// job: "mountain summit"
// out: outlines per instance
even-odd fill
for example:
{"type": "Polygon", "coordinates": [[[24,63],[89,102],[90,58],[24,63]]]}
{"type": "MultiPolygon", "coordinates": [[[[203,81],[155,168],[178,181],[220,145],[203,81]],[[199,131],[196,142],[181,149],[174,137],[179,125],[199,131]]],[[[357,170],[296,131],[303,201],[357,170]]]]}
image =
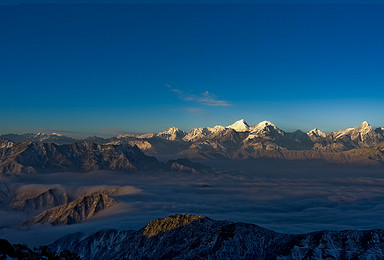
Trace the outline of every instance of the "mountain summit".
{"type": "Polygon", "coordinates": [[[143,228],[137,231],[119,230],[103,230],[90,235],[79,233],[70,234],[56,241],[47,247],[52,251],[68,250],[77,254],[83,259],[216,259],[347,259],[381,259],[384,254],[383,229],[365,230],[321,231],[303,234],[290,234],[278,233],[253,224],[210,219],[204,216],[184,214],[180,215],[174,215],[161,219],[156,219],[143,228]]]}
{"type": "Polygon", "coordinates": [[[326,134],[320,130],[316,128],[314,129],[313,129],[307,133],[308,136],[312,138],[321,138],[319,137],[325,138],[326,136],[326,134]]]}
{"type": "Polygon", "coordinates": [[[226,127],[229,128],[233,129],[239,132],[241,132],[248,131],[249,127],[249,125],[243,120],[245,119],[240,119],[242,120],[239,120],[232,124],[226,127]]]}

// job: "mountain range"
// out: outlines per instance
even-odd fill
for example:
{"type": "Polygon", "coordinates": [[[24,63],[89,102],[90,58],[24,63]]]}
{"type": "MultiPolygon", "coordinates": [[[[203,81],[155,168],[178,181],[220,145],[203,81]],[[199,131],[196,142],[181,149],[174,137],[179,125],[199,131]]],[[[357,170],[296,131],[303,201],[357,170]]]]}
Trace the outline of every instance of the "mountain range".
{"type": "Polygon", "coordinates": [[[279,260],[312,259],[383,259],[384,255],[384,230],[380,229],[368,230],[320,231],[303,234],[290,234],[278,233],[253,224],[210,219],[210,218],[198,215],[180,214],[154,220],[140,230],[119,230],[111,229],[99,231],[91,235],[85,235],[79,232],[67,235],[47,246],[41,246],[32,250],[21,244],[10,244],[6,239],[0,239],[0,258],[5,259],[156,259],[275,259],[279,260]]]}
{"type": "Polygon", "coordinates": [[[138,231],[124,230],[103,230],[88,236],[78,233],[67,235],[48,246],[52,251],[57,252],[68,250],[78,255],[83,259],[277,259],[281,260],[286,259],[384,259],[384,230],[379,229],[369,230],[321,231],[304,234],[285,234],[272,231],[253,224],[213,220],[205,216],[181,214],[154,220],[138,231]]]}
{"type": "Polygon", "coordinates": [[[84,172],[98,170],[138,171],[160,170],[179,171],[193,171],[198,172],[204,169],[199,165],[186,160],[174,160],[167,163],[163,163],[159,161],[154,157],[145,155],[137,146],[131,146],[128,144],[107,144],[103,145],[81,141],[70,144],[60,145],[53,143],[40,143],[28,142],[14,143],[9,146],[9,141],[2,139],[0,143],[7,143],[8,146],[0,149],[0,174],[36,173],[51,172],[63,172],[67,171],[84,172]]]}
{"type": "Polygon", "coordinates": [[[106,169],[140,170],[144,168],[151,168],[153,164],[134,162],[127,160],[128,149],[138,154],[138,150],[123,147],[137,147],[147,155],[156,156],[179,157],[193,159],[215,159],[220,158],[235,159],[264,158],[290,160],[320,160],[335,163],[349,163],[369,165],[383,165],[384,157],[384,128],[380,127],[373,129],[366,121],[356,127],[329,133],[325,133],[318,129],[314,129],[306,133],[299,130],[289,133],[282,130],[269,121],[263,121],[251,127],[242,119],[226,127],[220,126],[195,128],[188,133],[177,128],[173,127],[163,132],[140,135],[122,135],[110,138],[90,137],[80,141],[57,134],[47,134],[3,135],[0,139],[0,169],[7,168],[6,172],[19,171],[34,171],[17,163],[4,165],[4,160],[22,151],[39,151],[38,155],[30,156],[25,160],[36,160],[42,169],[46,163],[48,168],[62,168],[69,170],[73,168],[85,170],[106,169]],[[52,163],[50,158],[41,162],[40,154],[60,154],[61,158],[52,163]],[[78,157],[83,151],[88,151],[88,155],[92,153],[92,159],[85,155],[78,157]],[[75,160],[75,156],[77,161],[68,162],[69,157],[75,160]],[[100,162],[100,154],[103,154],[103,158],[100,162]],[[18,170],[21,166],[22,170],[18,170]]]}

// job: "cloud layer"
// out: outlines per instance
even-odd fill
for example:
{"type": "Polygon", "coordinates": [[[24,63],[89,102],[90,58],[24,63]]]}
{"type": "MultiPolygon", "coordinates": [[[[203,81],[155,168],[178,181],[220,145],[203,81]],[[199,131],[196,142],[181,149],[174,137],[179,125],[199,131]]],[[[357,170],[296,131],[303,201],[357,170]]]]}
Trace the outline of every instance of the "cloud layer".
{"type": "MultiPolygon", "coordinates": [[[[351,169],[333,166],[311,167],[289,164],[264,165],[259,162],[243,162],[228,162],[216,162],[216,165],[222,165],[223,169],[233,168],[237,171],[223,171],[219,173],[202,175],[158,172],[129,174],[118,172],[67,173],[26,176],[17,178],[17,182],[34,183],[41,183],[35,187],[60,183],[78,191],[85,188],[77,185],[87,185],[89,191],[117,185],[126,185],[114,196],[120,203],[118,207],[112,208],[87,223],[64,227],[36,226],[29,232],[5,228],[0,229],[0,236],[19,242],[35,245],[41,242],[47,243],[68,233],[80,231],[89,233],[106,228],[139,229],[154,219],[177,213],[201,214],[216,219],[223,219],[253,223],[279,232],[302,233],[325,229],[335,230],[384,228],[384,186],[384,179],[381,173],[374,169],[351,169]],[[43,241],[36,241],[36,237],[44,237],[48,237],[43,241]]],[[[9,213],[0,212],[0,222],[11,222],[9,213]]]]}

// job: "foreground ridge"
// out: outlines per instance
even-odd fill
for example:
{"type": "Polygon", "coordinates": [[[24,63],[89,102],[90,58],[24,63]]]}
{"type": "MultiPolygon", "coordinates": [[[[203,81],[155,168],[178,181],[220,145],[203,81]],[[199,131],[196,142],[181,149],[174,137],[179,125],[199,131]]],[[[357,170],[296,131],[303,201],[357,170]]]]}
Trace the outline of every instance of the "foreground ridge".
{"type": "Polygon", "coordinates": [[[181,214],[155,220],[143,228],[137,231],[104,230],[89,236],[85,236],[80,233],[67,235],[48,246],[53,251],[68,250],[78,255],[84,259],[215,259],[346,259],[384,259],[384,229],[367,230],[323,231],[297,235],[277,233],[253,224],[213,220],[204,216],[196,215],[181,214]]]}

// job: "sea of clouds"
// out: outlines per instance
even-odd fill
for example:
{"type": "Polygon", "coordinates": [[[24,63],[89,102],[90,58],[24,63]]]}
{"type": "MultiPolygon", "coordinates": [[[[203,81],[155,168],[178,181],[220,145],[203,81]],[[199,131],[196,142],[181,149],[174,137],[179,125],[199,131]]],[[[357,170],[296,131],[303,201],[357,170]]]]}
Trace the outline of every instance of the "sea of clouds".
{"type": "Polygon", "coordinates": [[[326,229],[332,230],[384,228],[384,173],[382,169],[374,168],[350,167],[300,163],[276,163],[252,161],[226,162],[207,162],[219,171],[207,174],[151,172],[130,173],[118,172],[63,173],[31,175],[3,180],[7,185],[18,185],[20,189],[41,191],[45,188],[57,185],[77,196],[98,191],[114,191],[109,193],[121,203],[99,213],[86,223],[66,226],[35,225],[30,231],[15,229],[15,224],[25,218],[25,213],[0,210],[0,221],[2,225],[0,236],[6,238],[15,243],[23,243],[33,246],[49,243],[68,233],[81,232],[88,234],[104,229],[114,228],[119,229],[140,229],[153,219],[179,213],[201,214],[212,218],[253,223],[278,232],[291,233],[303,233],[326,229]]]}

